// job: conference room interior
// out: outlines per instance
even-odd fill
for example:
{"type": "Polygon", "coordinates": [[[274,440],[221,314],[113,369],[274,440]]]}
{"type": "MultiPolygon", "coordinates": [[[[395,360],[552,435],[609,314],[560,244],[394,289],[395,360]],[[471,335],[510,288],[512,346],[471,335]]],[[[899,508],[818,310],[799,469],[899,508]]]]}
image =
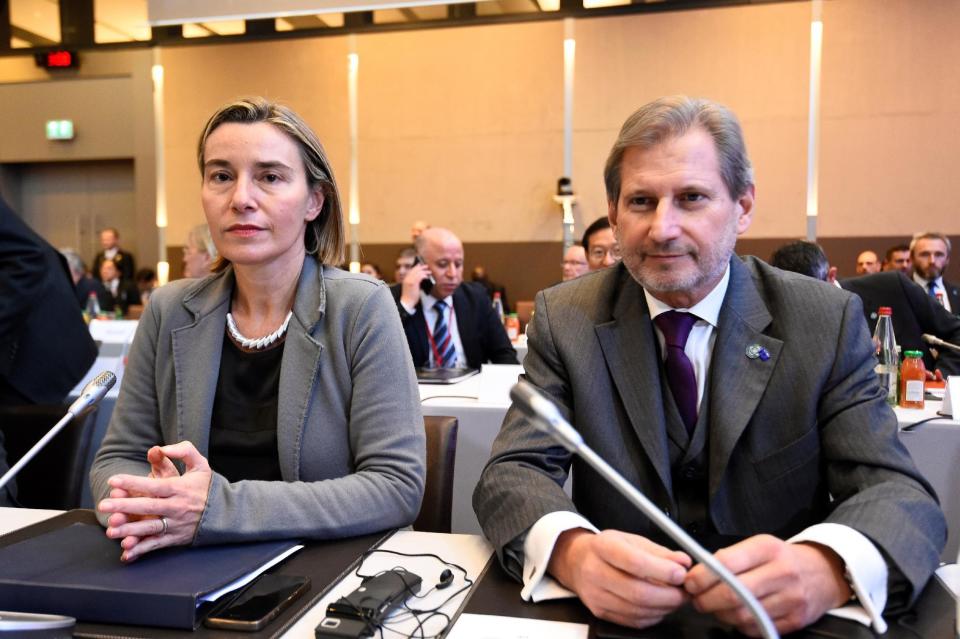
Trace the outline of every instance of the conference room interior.
{"type": "MultiPolygon", "coordinates": [[[[99,231],[116,227],[123,247],[165,281],[183,277],[183,251],[189,231],[202,221],[196,140],[208,115],[231,98],[258,95],[291,106],[317,132],[330,158],[349,220],[347,270],[368,262],[379,265],[389,283],[397,254],[410,245],[410,226],[417,220],[453,230],[464,242],[464,277],[481,264],[492,281],[504,286],[513,305],[560,281],[564,238],[563,209],[555,198],[559,177],[571,177],[574,194],[572,238],[608,210],[601,170],[624,117],[661,95],[683,94],[708,98],[731,107],[742,124],[758,187],[753,225],[737,242],[736,253],[768,258],[779,245],[804,237],[820,243],[841,278],[853,276],[857,254],[868,249],[880,254],[920,231],[937,230],[960,242],[960,217],[947,189],[960,165],[959,2],[899,0],[644,1],[498,0],[295,15],[210,18],[196,1],[195,20],[150,27],[146,0],[0,0],[0,194],[25,221],[55,247],[75,247],[89,267],[99,249],[99,231]],[[71,51],[77,66],[46,69],[40,59],[53,50],[71,51]],[[71,120],[71,139],[49,139],[48,122],[71,120]]],[[[480,534],[468,499],[509,401],[505,388],[523,369],[516,367],[475,380],[469,392],[479,403],[420,388],[424,415],[459,418],[450,533],[480,534]]],[[[960,495],[948,490],[960,447],[940,424],[934,431],[912,430],[906,447],[936,464],[934,483],[947,513],[950,537],[943,559],[955,561],[960,541],[960,495]]],[[[113,403],[92,416],[92,442],[102,437],[113,403]]],[[[952,261],[943,278],[960,282],[960,260],[952,261]]],[[[472,608],[487,615],[497,607],[493,595],[472,608]]],[[[89,487],[74,486],[84,495],[76,505],[90,507],[89,487]]]]}

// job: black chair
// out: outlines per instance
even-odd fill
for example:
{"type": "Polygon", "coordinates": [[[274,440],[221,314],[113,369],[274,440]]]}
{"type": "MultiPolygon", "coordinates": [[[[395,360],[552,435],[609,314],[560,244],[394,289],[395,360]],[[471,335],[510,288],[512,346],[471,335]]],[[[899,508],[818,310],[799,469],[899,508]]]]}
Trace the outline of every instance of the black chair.
{"type": "Polygon", "coordinates": [[[424,497],[419,514],[412,527],[417,531],[451,533],[454,472],[458,423],[457,418],[444,416],[424,416],[424,422],[426,437],[426,457],[427,467],[424,497]]]}
{"type": "MultiPolygon", "coordinates": [[[[62,430],[29,462],[24,466],[12,481],[16,483],[17,500],[23,507],[66,510],[80,507],[82,490],[86,478],[84,474],[85,462],[90,451],[97,410],[95,406],[92,411],[76,419],[62,430]]],[[[25,405],[21,406],[0,406],[0,430],[3,434],[7,460],[11,467],[66,414],[67,405],[25,405]]]]}

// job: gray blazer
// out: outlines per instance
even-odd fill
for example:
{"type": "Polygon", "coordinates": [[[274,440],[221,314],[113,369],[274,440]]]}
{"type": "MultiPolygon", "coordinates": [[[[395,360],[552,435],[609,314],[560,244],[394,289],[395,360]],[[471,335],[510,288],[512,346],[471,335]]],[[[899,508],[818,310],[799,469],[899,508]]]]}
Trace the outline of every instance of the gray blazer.
{"type": "MultiPolygon", "coordinates": [[[[194,543],[201,544],[288,537],[325,538],[349,536],[407,525],[416,517],[422,499],[425,468],[425,448],[422,417],[414,372],[399,319],[387,287],[366,277],[319,265],[308,255],[301,273],[281,363],[277,431],[282,482],[246,481],[231,483],[215,472],[194,543]]],[[[223,272],[200,280],[178,280],[154,292],[137,329],[114,414],[91,471],[92,492],[97,501],[109,495],[108,478],[116,473],[145,474],[150,471],[144,455],[151,446],[190,440],[206,457],[211,417],[225,328],[234,281],[231,267],[223,272]]]]}
{"type": "MultiPolygon", "coordinates": [[[[893,591],[915,596],[932,573],[945,540],[945,521],[933,495],[898,438],[896,416],[885,403],[874,373],[875,357],[858,298],[822,282],[775,269],[754,258],[732,259],[729,289],[720,312],[709,378],[708,439],[708,514],[718,533],[735,538],[770,532],[784,538],[820,521],[843,523],[863,533],[893,562],[893,591]],[[747,357],[746,348],[756,343],[767,350],[769,359],[747,357]]],[[[666,512],[676,512],[666,421],[662,397],[658,345],[641,288],[621,265],[540,292],[524,366],[526,378],[551,396],[593,449],[666,512]]],[[[590,468],[534,429],[515,406],[508,413],[474,496],[474,505],[485,533],[500,551],[546,513],[574,509],[598,526],[635,532],[674,546],[590,468]],[[573,465],[573,501],[561,488],[573,465]]]]}

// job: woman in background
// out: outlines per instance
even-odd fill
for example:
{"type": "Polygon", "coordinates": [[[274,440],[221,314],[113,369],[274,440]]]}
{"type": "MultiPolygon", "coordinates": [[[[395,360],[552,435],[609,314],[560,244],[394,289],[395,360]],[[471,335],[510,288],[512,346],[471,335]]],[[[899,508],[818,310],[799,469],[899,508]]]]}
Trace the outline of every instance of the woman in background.
{"type": "Polygon", "coordinates": [[[213,264],[214,277],[176,281],[155,291],[138,328],[113,418],[91,471],[92,490],[108,537],[120,540],[126,562],[158,547],[292,537],[325,538],[357,535],[410,524],[419,511],[424,477],[424,435],[414,371],[395,305],[386,285],[331,267],[343,261],[343,223],[337,187],[321,144],[306,124],[293,111],[256,97],[225,105],[210,118],[198,144],[203,210],[220,258],[213,264]]]}
{"type": "Polygon", "coordinates": [[[189,231],[184,249],[183,270],[184,277],[191,278],[200,278],[210,274],[212,265],[218,256],[217,250],[212,238],[208,225],[204,223],[194,227],[189,231]]]}

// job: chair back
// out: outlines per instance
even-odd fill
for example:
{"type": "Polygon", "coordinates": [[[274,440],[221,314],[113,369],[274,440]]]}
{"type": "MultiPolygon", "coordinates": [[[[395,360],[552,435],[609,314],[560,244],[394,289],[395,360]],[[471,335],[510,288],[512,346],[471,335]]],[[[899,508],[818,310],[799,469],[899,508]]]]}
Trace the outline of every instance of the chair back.
{"type": "Polygon", "coordinates": [[[525,328],[529,322],[534,311],[535,303],[531,300],[521,300],[516,303],[516,309],[518,317],[521,323],[521,327],[525,328]]]}
{"type": "MultiPolygon", "coordinates": [[[[84,471],[86,459],[90,450],[97,411],[96,406],[90,412],[77,418],[59,433],[30,461],[22,468],[12,481],[16,483],[17,500],[23,507],[66,510],[80,507],[83,486],[86,479],[84,471]]],[[[66,414],[67,405],[24,405],[20,406],[0,406],[0,431],[3,435],[7,461],[11,467],[66,414]]]]}
{"type": "Polygon", "coordinates": [[[445,416],[424,416],[424,422],[426,437],[426,460],[427,466],[424,496],[419,514],[412,527],[417,531],[451,533],[454,472],[458,424],[457,418],[445,416]]]}

